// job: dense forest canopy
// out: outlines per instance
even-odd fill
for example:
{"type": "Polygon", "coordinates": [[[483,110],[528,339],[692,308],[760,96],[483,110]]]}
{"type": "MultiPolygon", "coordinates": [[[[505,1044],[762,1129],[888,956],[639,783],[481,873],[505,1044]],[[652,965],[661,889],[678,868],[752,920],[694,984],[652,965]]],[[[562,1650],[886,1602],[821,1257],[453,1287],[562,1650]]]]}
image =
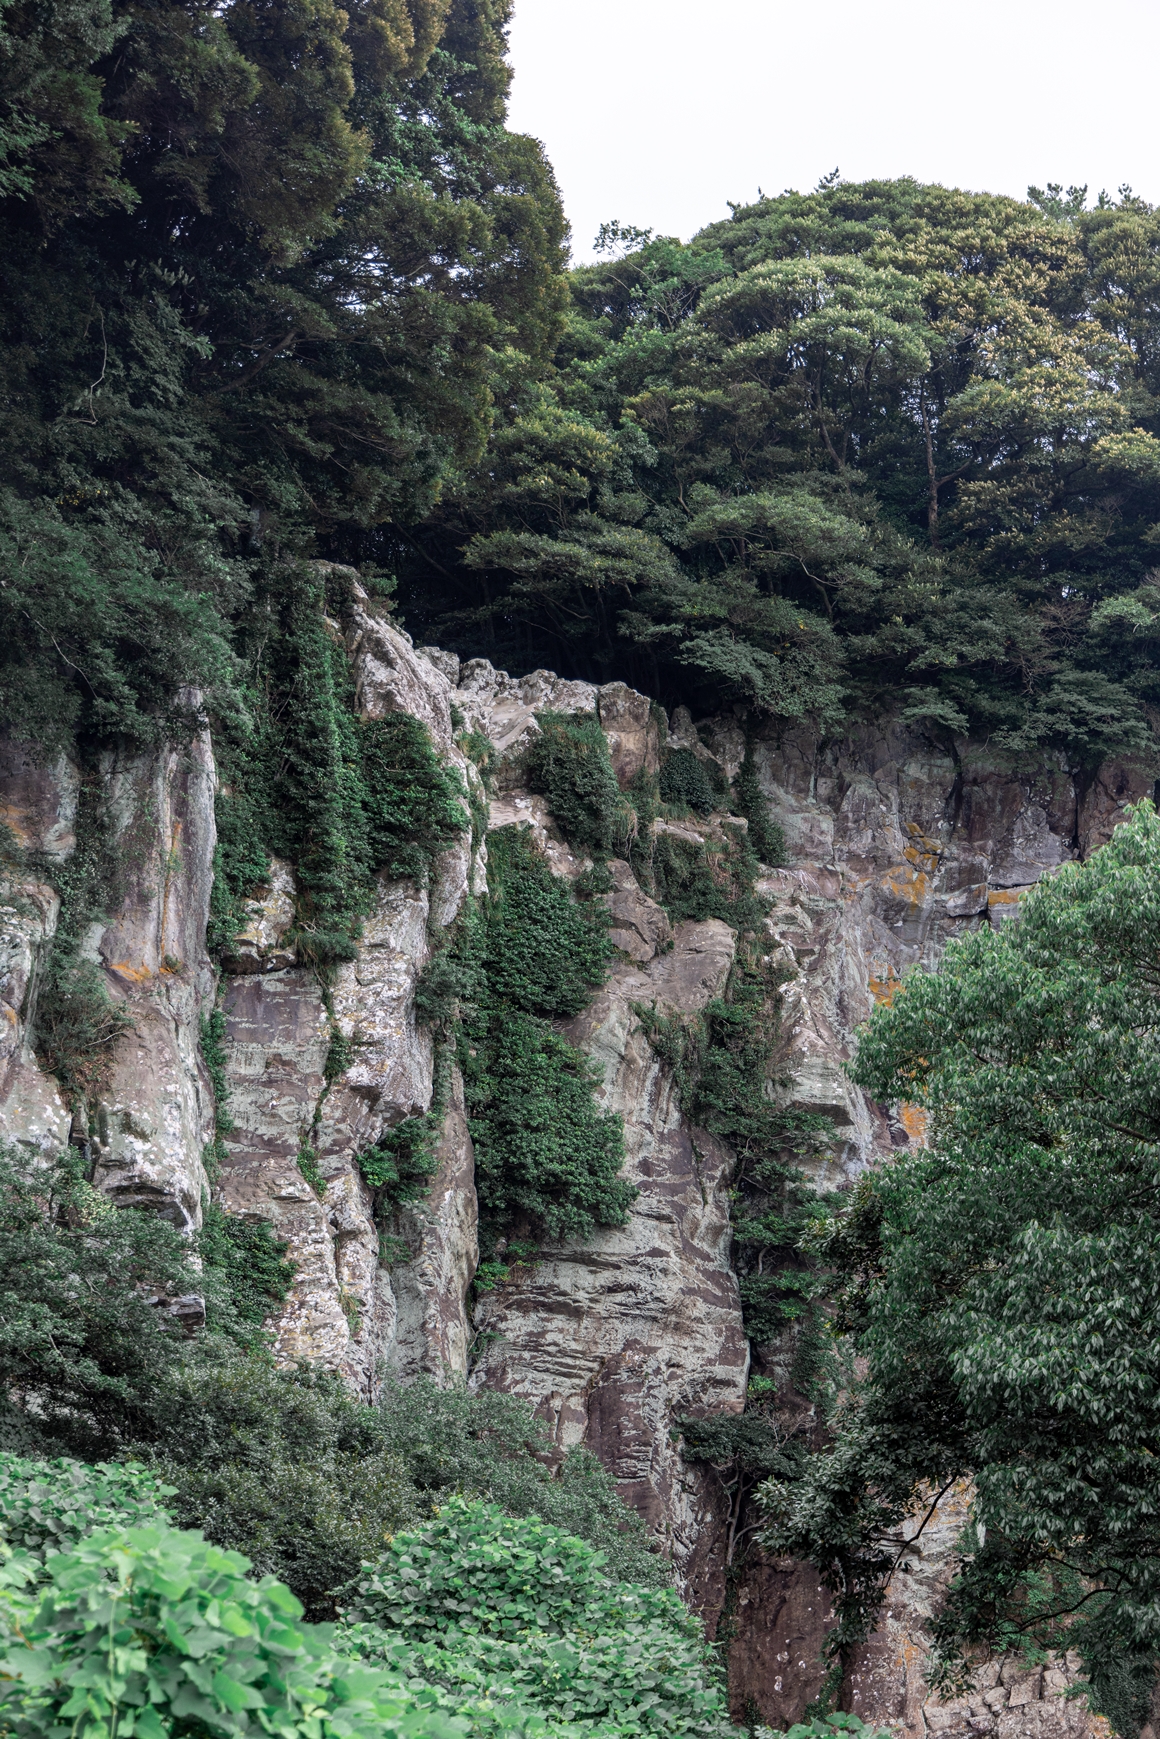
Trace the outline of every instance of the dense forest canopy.
{"type": "Polygon", "coordinates": [[[739,702],[756,716],[833,728],[887,700],[938,734],[976,732],[1014,755],[1061,749],[1074,767],[1151,744],[1160,532],[1160,218],[1128,189],[1088,207],[1082,190],[1032,190],[1027,202],[894,180],[763,197],[684,243],[607,224],[602,264],[566,271],[566,222],[540,146],[505,130],[507,0],[300,0],[209,6],[193,0],[27,0],[0,11],[0,225],[4,633],[0,707],[25,733],[60,742],[72,731],[156,736],[199,684],[224,715],[235,705],[256,601],[276,600],[295,557],[353,560],[398,598],[411,631],[507,666],[630,680],[669,704],[739,702]]]}
{"type": "MultiPolygon", "coordinates": [[[[709,708],[726,699],[781,719],[809,719],[828,727],[898,695],[906,718],[992,737],[1016,753],[1061,746],[1076,764],[1148,741],[1153,684],[1157,491],[1156,366],[1157,218],[1128,191],[1085,211],[1082,195],[1034,192],[1027,203],[901,180],[764,197],[682,244],[630,232],[624,256],[571,274],[571,304],[551,369],[536,380],[505,381],[488,456],[440,505],[416,538],[428,562],[408,567],[404,595],[429,632],[467,644],[492,635],[499,662],[538,658],[587,676],[626,672],[645,689],[709,708]]],[[[601,238],[615,252],[617,225],[601,238]]]]}

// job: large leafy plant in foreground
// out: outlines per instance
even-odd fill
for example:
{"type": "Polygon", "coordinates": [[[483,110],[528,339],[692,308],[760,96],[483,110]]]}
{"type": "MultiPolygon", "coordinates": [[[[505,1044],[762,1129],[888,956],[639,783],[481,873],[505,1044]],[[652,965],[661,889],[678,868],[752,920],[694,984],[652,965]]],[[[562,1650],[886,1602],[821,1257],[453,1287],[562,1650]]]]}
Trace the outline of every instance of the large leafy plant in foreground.
{"type": "Polygon", "coordinates": [[[902,1550],[901,1520],[961,1476],[974,1478],[976,1526],[962,1572],[935,1627],[950,1678],[964,1643],[1062,1643],[1083,1649],[1097,1700],[1122,1732],[1135,1734],[1145,1713],[1160,1656],[1160,1536],[1156,1472],[1160,1435],[1160,817],[1145,802],[1087,864],[1068,866],[1024,900],[1022,921],[997,933],[984,929],[950,946],[938,973],[914,972],[890,1008],[878,1010],[861,1045],[853,1073],[878,1099],[915,1101],[929,1114],[929,1145],[901,1155],[859,1189],[852,1209],[821,1233],[846,1281],[842,1310],[869,1368],[831,1449],[816,1459],[804,1486],[763,1489],[777,1546],[812,1557],[838,1593],[838,1646],[864,1634],[902,1550]]]}

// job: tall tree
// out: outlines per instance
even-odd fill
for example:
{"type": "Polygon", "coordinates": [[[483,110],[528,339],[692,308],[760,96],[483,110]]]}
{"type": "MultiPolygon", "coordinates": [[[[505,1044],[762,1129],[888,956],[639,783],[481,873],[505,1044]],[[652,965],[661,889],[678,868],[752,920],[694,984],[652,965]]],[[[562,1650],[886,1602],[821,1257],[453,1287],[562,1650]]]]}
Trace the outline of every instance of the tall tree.
{"type": "Polygon", "coordinates": [[[1025,898],[1021,922],[951,943],[938,972],[912,972],[891,1005],[875,1012],[853,1072],[878,1099],[920,1104],[929,1114],[928,1145],[902,1153],[860,1185],[852,1206],[816,1226],[816,1243],[841,1278],[838,1326],[852,1333],[866,1372],[843,1409],[833,1446],[813,1459],[799,1484],[767,1484],[762,1494],[777,1548],[813,1558],[836,1592],[839,1646],[866,1634],[892,1571],[908,1552],[902,1523],[959,1478],[974,1481],[973,1518],[963,1569],[935,1626],[946,1678],[970,1676],[961,1649],[979,1641],[1004,1648],[1026,1642],[1082,1650],[1098,1705],[1135,1739],[1160,1665],[1160,1542],[1155,1503],[1155,1461],[1160,1438],[1160,816],[1145,802],[1087,864],[1068,866],[1025,898]]]}

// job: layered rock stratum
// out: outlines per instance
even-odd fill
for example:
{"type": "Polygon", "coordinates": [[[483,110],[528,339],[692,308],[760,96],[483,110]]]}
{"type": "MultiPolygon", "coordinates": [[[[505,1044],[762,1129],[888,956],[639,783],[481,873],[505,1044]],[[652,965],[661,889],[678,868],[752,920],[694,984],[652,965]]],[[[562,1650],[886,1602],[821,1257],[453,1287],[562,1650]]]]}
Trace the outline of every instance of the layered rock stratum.
{"type": "MultiPolygon", "coordinates": [[[[218,977],[204,946],[215,838],[213,744],[206,738],[152,756],[107,754],[99,767],[99,805],[122,865],[120,903],[82,942],[129,1021],[117,1044],[99,1114],[82,1126],[31,1051],[38,985],[60,910],[50,875],[80,849],[81,772],[64,758],[46,766],[14,743],[0,757],[0,813],[34,871],[13,870],[0,893],[0,1136],[38,1152],[84,1143],[100,1184],[120,1203],[152,1207],[186,1229],[198,1223],[210,1186],[203,1159],[214,1134],[213,1090],[198,1044],[202,1021],[220,1007],[231,1122],[216,1188],[228,1209],[267,1220],[289,1244],[297,1281],[274,1330],[277,1357],[333,1367],[370,1401],[386,1372],[498,1387],[529,1398],[559,1449],[587,1444],[649,1523],[688,1596],[714,1626],[725,1612],[735,1713],[779,1725],[797,1718],[820,1683],[829,1601],[812,1570],[750,1550],[726,1574],[723,1501],[711,1473],[681,1457],[678,1419],[743,1408],[751,1365],[730,1249],[731,1154],[683,1119],[671,1072],[648,1044],[634,1007],[689,1017],[725,989],[737,939],[722,921],[672,924],[622,860],[611,863],[610,927],[618,955],[608,982],[565,1032],[598,1066],[602,1104],[624,1118],[627,1176],[639,1191],[626,1226],[552,1249],[468,1306],[478,1255],[473,1153],[460,1082],[450,1081],[431,1192],[384,1235],[355,1157],[391,1126],[431,1107],[436,1069],[431,1036],[415,1019],[414,990],[433,948],[486,878],[487,830],[479,828],[438,860],[429,886],[380,879],[355,958],[338,969],[328,1008],[315,974],[293,950],[294,866],[275,860],[218,977]],[[348,1066],[328,1080],[327,1059],[336,1029],[347,1043],[348,1066]],[[308,1142],[325,1187],[313,1187],[298,1164],[308,1142]]],[[[977,743],[933,741],[889,723],[824,741],[803,731],[770,732],[752,745],[761,783],[788,842],[788,867],[763,870],[769,955],[783,976],[781,1042],[771,1075],[795,1106],[829,1116],[840,1137],[815,1181],[834,1188],[923,1134],[913,1112],[871,1104],[842,1071],[860,1025],[916,961],[932,965],[951,936],[1012,920],[1026,888],[1107,840],[1128,803],[1152,790],[1133,766],[1112,762],[1083,784],[1058,764],[1016,773],[977,743]]],[[[544,711],[595,714],[622,784],[659,766],[663,747],[685,747],[736,775],[746,746],[738,717],[671,718],[620,682],[598,687],[538,671],[521,678],[411,642],[382,608],[357,591],[346,643],[363,716],[409,712],[484,808],[479,772],[458,741],[465,726],[488,736],[497,758],[488,827],[527,825],[561,877],[584,869],[525,780],[524,757],[544,711]]],[[[1106,1730],[1067,1692],[1076,1664],[984,1663],[972,1696],[941,1703],[925,1687],[923,1623],[951,1571],[966,1497],[948,1497],[895,1579],[878,1633],[850,1669],[845,1704],[905,1735],[1077,1738],[1106,1730]]],[[[671,826],[697,839],[720,830],[721,816],[671,826]]]]}

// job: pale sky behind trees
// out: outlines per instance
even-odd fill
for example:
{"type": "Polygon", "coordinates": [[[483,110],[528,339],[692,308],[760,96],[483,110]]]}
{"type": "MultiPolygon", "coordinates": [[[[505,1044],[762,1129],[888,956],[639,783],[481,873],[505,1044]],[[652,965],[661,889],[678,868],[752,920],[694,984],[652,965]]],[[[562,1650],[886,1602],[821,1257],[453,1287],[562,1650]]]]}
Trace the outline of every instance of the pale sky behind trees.
{"type": "Polygon", "coordinates": [[[727,200],[744,202],[791,187],[806,191],[837,165],[848,180],[901,175],[1023,197],[1029,183],[1089,184],[1089,200],[1126,182],[1144,197],[1160,203],[1160,0],[973,0],[967,6],[936,0],[548,0],[517,0],[511,43],[515,76],[510,124],[543,140],[562,187],[577,260],[589,259],[600,222],[612,219],[684,238],[728,212],[727,200]]]}

